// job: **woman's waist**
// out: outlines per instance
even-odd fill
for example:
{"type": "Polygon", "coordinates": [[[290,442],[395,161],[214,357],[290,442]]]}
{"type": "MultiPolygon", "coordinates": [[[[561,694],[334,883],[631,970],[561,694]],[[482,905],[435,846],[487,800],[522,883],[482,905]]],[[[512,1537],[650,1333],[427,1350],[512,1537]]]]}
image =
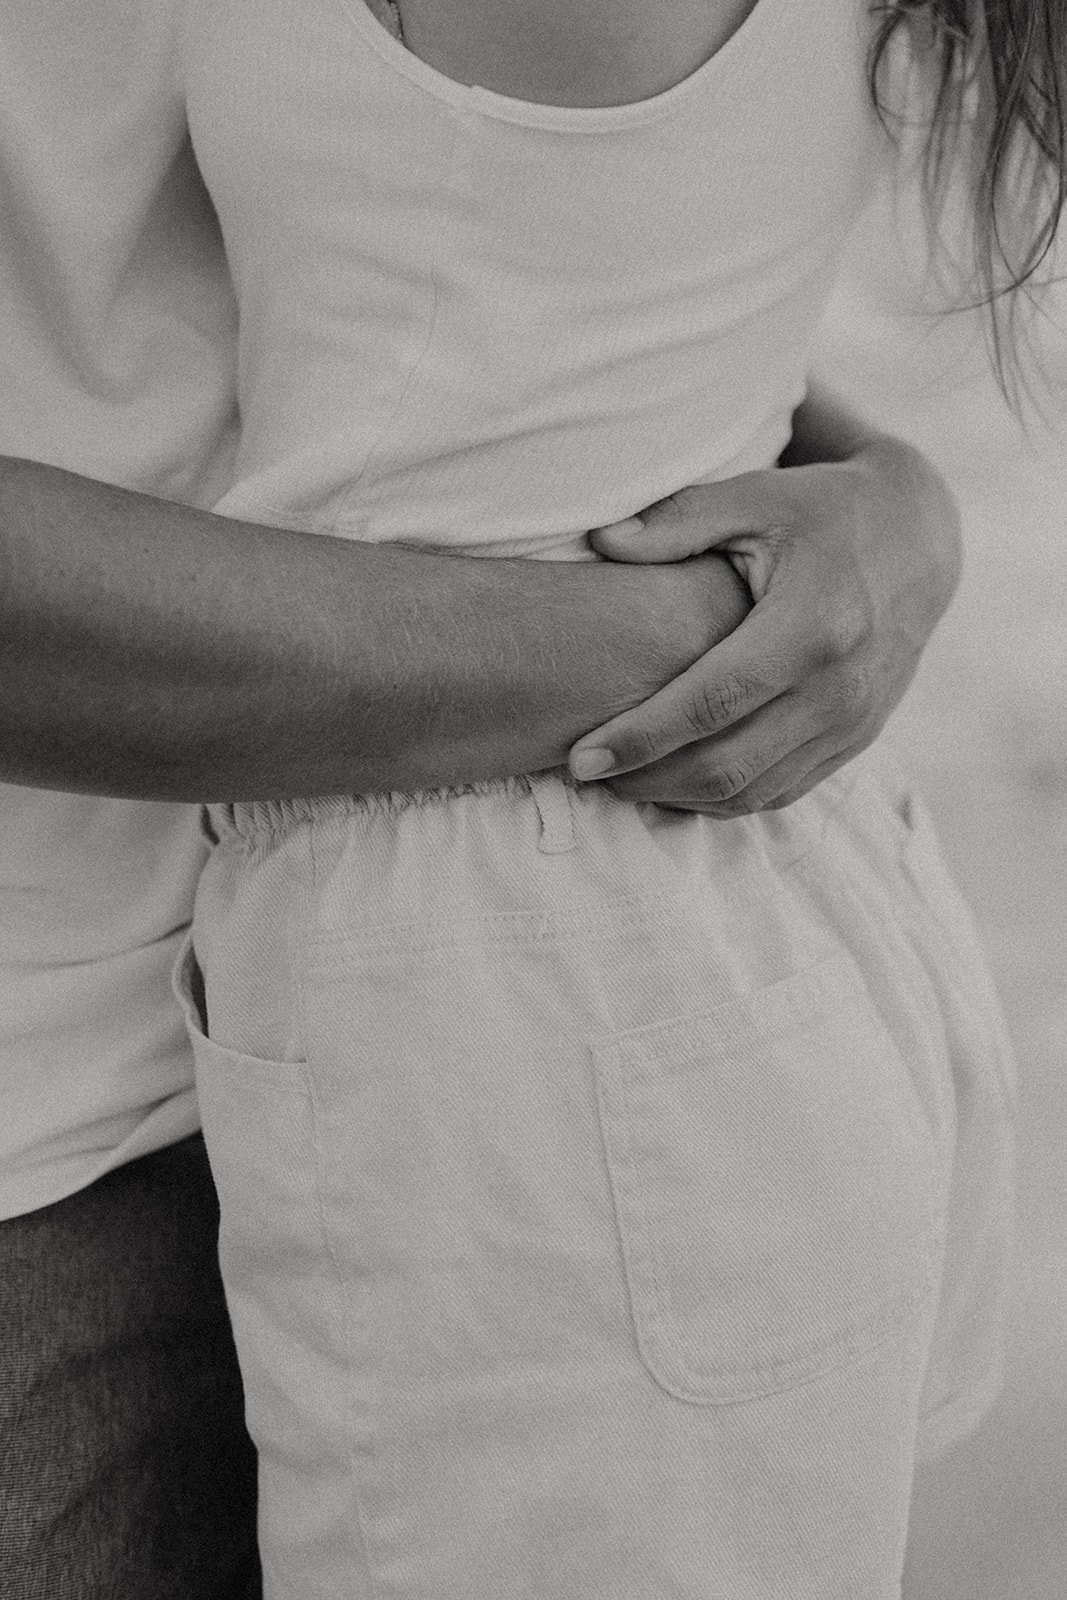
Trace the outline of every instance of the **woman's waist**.
{"type": "Polygon", "coordinates": [[[627,518],[688,485],[720,480],[773,465],[790,435],[792,402],[759,419],[742,422],[727,436],[714,426],[644,443],[580,438],[574,434],[493,443],[421,456],[412,448],[391,447],[362,458],[350,441],[295,439],[288,444],[252,437],[242,447],[233,484],[214,509],[218,513],[253,523],[432,552],[552,560],[596,560],[588,541],[588,531],[627,518]]]}
{"type": "Polygon", "coordinates": [[[577,784],[563,767],[542,772],[432,789],[212,805],[207,818],[217,843],[198,891],[197,919],[202,929],[209,909],[243,904],[253,919],[285,922],[300,949],[331,948],[337,938],[351,957],[359,945],[389,948],[556,942],[597,937],[605,915],[620,912],[627,927],[674,916],[684,903],[715,923],[738,921],[738,935],[767,913],[773,922],[799,899],[853,905],[857,897],[908,899],[899,870],[905,829],[882,785],[860,782],[850,770],[834,776],[789,809],[726,820],[617,798],[603,783],[577,784]]]}

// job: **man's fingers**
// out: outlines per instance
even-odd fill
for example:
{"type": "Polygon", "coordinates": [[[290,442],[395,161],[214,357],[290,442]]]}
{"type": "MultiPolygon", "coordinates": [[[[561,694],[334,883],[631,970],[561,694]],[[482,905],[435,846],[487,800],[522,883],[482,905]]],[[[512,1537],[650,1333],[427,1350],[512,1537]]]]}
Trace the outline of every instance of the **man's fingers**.
{"type": "MultiPolygon", "coordinates": [[[[815,737],[793,750],[783,759],[762,770],[751,782],[721,799],[713,798],[718,792],[717,765],[694,762],[691,751],[682,751],[646,769],[610,781],[608,787],[616,797],[632,803],[654,803],[669,809],[702,813],[723,820],[774,809],[781,809],[798,801],[866,748],[862,743],[843,749],[832,749],[825,737],[815,737]]],[[[744,772],[747,757],[740,755],[730,765],[735,772],[744,772]]]]}
{"type": "Polygon", "coordinates": [[[784,809],[803,797],[861,753],[868,745],[860,743],[839,752],[813,768],[796,781],[789,779],[784,787],[772,801],[766,802],[762,809],[784,809]]]}
{"type": "Polygon", "coordinates": [[[714,737],[768,703],[801,679],[804,665],[783,650],[783,642],[773,606],[766,607],[762,615],[759,607],[725,640],[647,700],[578,740],[569,753],[569,766],[576,779],[583,780],[635,770],[695,742],[714,737]]]}
{"type": "Polygon", "coordinates": [[[714,548],[736,535],[765,532],[770,523],[767,472],[751,472],[717,483],[694,485],[684,488],[633,517],[590,532],[590,543],[599,555],[618,562],[650,563],[679,561],[714,548]]]}
{"type": "Polygon", "coordinates": [[[832,751],[825,738],[815,738],[762,773],[746,788],[722,804],[705,808],[712,815],[723,819],[765,811],[783,809],[801,799],[865,748],[862,744],[832,751]]]}
{"type": "Polygon", "coordinates": [[[609,780],[611,791],[619,798],[635,802],[648,801],[690,809],[715,809],[745,798],[745,809],[760,809],[756,796],[776,796],[782,785],[768,779],[768,773],[781,771],[799,780],[806,771],[824,759],[830,750],[809,709],[791,693],[777,698],[718,737],[681,748],[653,764],[609,780]]]}

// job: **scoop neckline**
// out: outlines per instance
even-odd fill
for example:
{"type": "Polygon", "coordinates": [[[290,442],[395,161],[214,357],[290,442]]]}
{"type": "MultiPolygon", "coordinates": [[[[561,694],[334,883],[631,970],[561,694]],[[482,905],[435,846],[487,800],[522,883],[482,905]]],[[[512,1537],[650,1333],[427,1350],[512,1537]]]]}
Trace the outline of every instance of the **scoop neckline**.
{"type": "Polygon", "coordinates": [[[699,93],[710,80],[728,78],[773,22],[773,14],[788,0],[757,0],[744,20],[707,60],[679,82],[653,96],[630,102],[599,106],[566,106],[525,100],[451,78],[417,56],[385,27],[364,0],[340,0],[353,26],[387,66],[430,95],[454,107],[500,120],[566,132],[602,132],[629,127],[665,117],[699,93]]]}

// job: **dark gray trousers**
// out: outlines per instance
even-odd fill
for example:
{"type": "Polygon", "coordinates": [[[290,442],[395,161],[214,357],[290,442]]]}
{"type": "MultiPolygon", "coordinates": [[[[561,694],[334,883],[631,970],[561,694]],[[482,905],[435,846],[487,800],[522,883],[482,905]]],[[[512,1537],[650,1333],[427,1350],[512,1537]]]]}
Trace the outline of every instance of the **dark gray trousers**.
{"type": "Polygon", "coordinates": [[[11,1600],[255,1600],[261,1591],[255,1536],[255,1454],[243,1423],[243,1394],[216,1260],[217,1204],[202,1140],[198,1135],[113,1171],[86,1190],[32,1214],[0,1223],[0,1597],[11,1600]]]}

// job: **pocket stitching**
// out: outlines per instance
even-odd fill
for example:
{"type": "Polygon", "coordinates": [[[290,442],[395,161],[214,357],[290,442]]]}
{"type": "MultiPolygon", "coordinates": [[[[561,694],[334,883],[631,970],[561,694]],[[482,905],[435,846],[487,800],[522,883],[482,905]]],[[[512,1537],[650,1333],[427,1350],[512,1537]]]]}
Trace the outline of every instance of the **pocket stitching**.
{"type": "Polygon", "coordinates": [[[310,1096],[306,1062],[286,1063],[259,1057],[224,1045],[211,1038],[203,1029],[191,990],[189,975],[190,964],[196,960],[191,929],[177,958],[172,986],[182,1012],[194,1057],[198,1051],[215,1057],[215,1065],[228,1076],[243,1069],[261,1080],[267,1079],[281,1092],[310,1096]]]}
{"type": "MultiPolygon", "coordinates": [[[[626,1044],[633,1037],[661,1036],[708,1020],[739,1000],[708,1012],[626,1032],[592,1043],[594,1086],[635,1337],[644,1365],[659,1386],[679,1399],[709,1405],[736,1403],[798,1388],[843,1367],[859,1364],[869,1353],[892,1341],[928,1301],[935,1287],[937,1231],[933,1197],[920,1207],[925,1245],[923,1270],[915,1279],[862,1312],[863,1322],[853,1319],[801,1351],[761,1361],[755,1367],[723,1366],[700,1356],[692,1336],[667,1331],[662,1274],[652,1242],[652,1232],[634,1166],[630,1103],[632,1071],[628,1073],[626,1044]]],[[[803,972],[783,981],[792,984],[803,972]]],[[[835,960],[818,966],[840,965],[835,960]]]]}
{"type": "Polygon", "coordinates": [[[307,1064],[303,1062],[280,1062],[258,1057],[222,1044],[198,1030],[191,1038],[194,1055],[199,1051],[212,1058],[211,1066],[230,1076],[243,1072],[254,1075],[260,1083],[280,1093],[288,1093],[310,1098],[307,1076],[307,1064]]]}

